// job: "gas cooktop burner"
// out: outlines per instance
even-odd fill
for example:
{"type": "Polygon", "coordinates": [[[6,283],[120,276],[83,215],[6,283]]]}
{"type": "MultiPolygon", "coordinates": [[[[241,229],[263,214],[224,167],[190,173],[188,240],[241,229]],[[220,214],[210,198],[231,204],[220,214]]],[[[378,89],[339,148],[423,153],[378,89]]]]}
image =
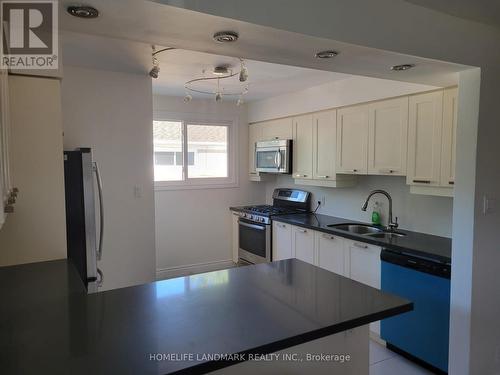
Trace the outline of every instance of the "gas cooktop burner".
{"type": "Polygon", "coordinates": [[[277,207],[269,205],[255,205],[257,206],[252,206],[244,207],[243,209],[248,212],[263,215],[269,216],[270,215],[277,215],[281,214],[294,213],[298,211],[290,208],[277,207]]]}

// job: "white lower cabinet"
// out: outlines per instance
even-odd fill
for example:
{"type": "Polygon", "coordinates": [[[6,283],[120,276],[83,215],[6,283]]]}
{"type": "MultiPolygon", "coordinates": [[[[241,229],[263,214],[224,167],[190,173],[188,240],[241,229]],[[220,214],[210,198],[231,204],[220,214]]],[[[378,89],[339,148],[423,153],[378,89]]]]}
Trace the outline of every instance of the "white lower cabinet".
{"type": "MultiPolygon", "coordinates": [[[[296,258],[375,288],[380,289],[381,285],[381,262],[380,257],[381,247],[344,238],[339,236],[274,221],[273,226],[273,260],[278,260],[290,258],[296,258]]],[[[370,330],[378,336],[380,333],[380,322],[370,323],[370,330]]]]}
{"type": "Polygon", "coordinates": [[[294,257],[298,259],[312,264],[316,264],[315,259],[315,243],[314,231],[302,227],[292,226],[292,253],[294,257]]]}
{"type": "Polygon", "coordinates": [[[343,276],[349,277],[350,274],[349,257],[345,247],[343,238],[329,234],[320,232],[315,232],[317,252],[317,265],[320,267],[343,276]]]}
{"type": "Polygon", "coordinates": [[[292,249],[292,226],[289,224],[277,222],[273,222],[272,234],[272,260],[279,260],[293,258],[292,249]]]}
{"type": "MultiPolygon", "coordinates": [[[[380,289],[381,285],[381,262],[380,258],[381,248],[377,246],[345,239],[346,250],[349,254],[350,272],[350,278],[374,288],[380,289]]],[[[370,324],[370,330],[380,336],[380,322],[374,322],[370,324]]]]}

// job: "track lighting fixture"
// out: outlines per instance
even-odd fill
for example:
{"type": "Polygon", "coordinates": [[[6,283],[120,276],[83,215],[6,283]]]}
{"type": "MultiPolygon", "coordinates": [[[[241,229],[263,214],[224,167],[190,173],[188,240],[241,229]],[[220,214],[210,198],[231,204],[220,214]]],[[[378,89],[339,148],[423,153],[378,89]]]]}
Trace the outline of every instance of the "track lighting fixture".
{"type": "MultiPolygon", "coordinates": [[[[246,68],[244,60],[240,58],[239,60],[241,69],[235,72],[230,65],[219,65],[211,69],[203,69],[203,74],[210,72],[215,76],[205,76],[187,81],[184,85],[186,92],[184,100],[187,104],[192,98],[186,94],[189,92],[211,95],[215,95],[215,101],[218,102],[222,101],[223,97],[238,97],[236,105],[240,106],[244,103],[243,96],[247,93],[249,89],[247,84],[241,89],[234,91],[226,90],[221,86],[221,82],[228,82],[230,81],[223,81],[237,76],[239,83],[248,82],[248,69],[246,68]],[[206,85],[210,82],[216,83],[217,86],[212,90],[206,89],[206,85]],[[204,86],[197,86],[201,82],[205,83],[204,86]]],[[[231,82],[234,86],[234,78],[231,82]]]]}
{"type": "Polygon", "coordinates": [[[184,98],[185,99],[183,99],[185,103],[187,103],[191,101],[192,100],[192,96],[191,95],[187,93],[184,98]]]}
{"type": "Polygon", "coordinates": [[[245,64],[243,59],[240,59],[241,67],[239,75],[239,81],[242,82],[246,82],[248,78],[248,70],[245,64]]]}
{"type": "Polygon", "coordinates": [[[175,49],[175,48],[171,47],[165,48],[158,50],[157,51],[154,45],[152,47],[152,65],[153,65],[150,71],[149,70],[149,74],[152,78],[157,79],[159,76],[160,69],[159,65],[159,61],[156,55],[162,52],[175,49]]]}

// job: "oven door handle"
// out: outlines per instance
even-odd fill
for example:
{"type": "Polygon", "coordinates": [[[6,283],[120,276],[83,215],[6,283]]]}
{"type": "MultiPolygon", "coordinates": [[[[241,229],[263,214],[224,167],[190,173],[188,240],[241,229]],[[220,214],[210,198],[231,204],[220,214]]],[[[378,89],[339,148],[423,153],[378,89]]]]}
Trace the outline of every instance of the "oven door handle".
{"type": "Polygon", "coordinates": [[[238,221],[239,225],[241,225],[250,228],[258,230],[266,230],[266,229],[265,225],[264,227],[259,225],[246,223],[247,222],[243,222],[240,220],[238,221]]]}

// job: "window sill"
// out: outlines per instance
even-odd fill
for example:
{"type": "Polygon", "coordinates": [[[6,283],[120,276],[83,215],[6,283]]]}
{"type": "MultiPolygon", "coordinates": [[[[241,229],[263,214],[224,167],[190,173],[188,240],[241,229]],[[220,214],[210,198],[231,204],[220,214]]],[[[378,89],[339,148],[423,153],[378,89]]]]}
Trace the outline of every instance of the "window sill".
{"type": "Polygon", "coordinates": [[[176,184],[168,185],[158,184],[154,183],[154,191],[169,191],[192,190],[216,189],[230,189],[239,187],[239,183],[235,182],[230,183],[198,184],[187,185],[183,184],[174,185],[176,184]]]}

